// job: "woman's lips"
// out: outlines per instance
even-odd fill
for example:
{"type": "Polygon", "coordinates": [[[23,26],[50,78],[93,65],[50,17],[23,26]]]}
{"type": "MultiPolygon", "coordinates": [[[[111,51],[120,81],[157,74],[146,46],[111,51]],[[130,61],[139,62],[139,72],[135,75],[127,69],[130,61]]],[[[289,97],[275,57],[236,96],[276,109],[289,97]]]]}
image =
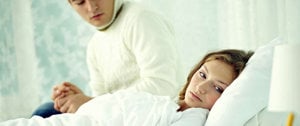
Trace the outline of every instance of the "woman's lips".
{"type": "Polygon", "coordinates": [[[189,93],[193,96],[191,97],[193,97],[200,101],[201,102],[202,102],[201,98],[192,92],[189,93]]]}

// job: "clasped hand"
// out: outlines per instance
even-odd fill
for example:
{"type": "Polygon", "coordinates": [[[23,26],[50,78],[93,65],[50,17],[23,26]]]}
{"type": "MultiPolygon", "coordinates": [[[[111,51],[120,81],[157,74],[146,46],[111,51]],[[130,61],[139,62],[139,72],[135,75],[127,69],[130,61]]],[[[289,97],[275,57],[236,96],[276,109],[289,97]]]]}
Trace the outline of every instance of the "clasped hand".
{"type": "Polygon", "coordinates": [[[54,108],[58,111],[62,112],[63,113],[75,113],[80,106],[93,98],[90,97],[85,95],[78,87],[73,84],[69,82],[64,82],[60,84],[53,87],[52,97],[51,95],[51,97],[54,102],[54,108]]]}

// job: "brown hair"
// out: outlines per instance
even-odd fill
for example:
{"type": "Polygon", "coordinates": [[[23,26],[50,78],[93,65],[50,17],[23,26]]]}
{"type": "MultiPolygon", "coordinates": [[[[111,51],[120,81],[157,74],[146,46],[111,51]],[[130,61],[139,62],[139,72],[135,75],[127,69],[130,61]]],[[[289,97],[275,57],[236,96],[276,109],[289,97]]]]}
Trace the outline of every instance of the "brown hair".
{"type": "Polygon", "coordinates": [[[246,52],[242,50],[232,49],[226,49],[218,51],[209,53],[206,55],[204,57],[199,63],[194,66],[194,67],[190,72],[187,78],[187,80],[182,90],[180,91],[179,96],[179,100],[184,100],[185,96],[186,90],[191,80],[191,79],[195,72],[197,72],[204,63],[213,60],[219,60],[232,66],[234,70],[234,72],[236,76],[235,79],[240,74],[245,67],[249,59],[253,54],[253,52],[251,51],[246,52]]]}

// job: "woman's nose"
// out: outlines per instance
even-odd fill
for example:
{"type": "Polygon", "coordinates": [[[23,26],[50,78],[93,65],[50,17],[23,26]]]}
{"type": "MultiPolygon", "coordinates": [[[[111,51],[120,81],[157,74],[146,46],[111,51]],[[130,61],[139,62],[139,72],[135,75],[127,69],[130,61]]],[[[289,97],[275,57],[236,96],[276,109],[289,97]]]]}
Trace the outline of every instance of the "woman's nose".
{"type": "Polygon", "coordinates": [[[197,85],[198,90],[197,88],[198,92],[199,90],[199,93],[204,94],[208,91],[209,87],[209,83],[211,82],[205,81],[200,83],[197,85]]]}

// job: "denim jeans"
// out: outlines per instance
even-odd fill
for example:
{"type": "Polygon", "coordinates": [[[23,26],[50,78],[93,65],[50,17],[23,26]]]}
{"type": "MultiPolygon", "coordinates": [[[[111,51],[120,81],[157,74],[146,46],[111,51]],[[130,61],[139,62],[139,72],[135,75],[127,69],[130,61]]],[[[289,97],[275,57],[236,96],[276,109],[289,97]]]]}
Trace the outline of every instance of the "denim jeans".
{"type": "Polygon", "coordinates": [[[33,112],[32,116],[40,116],[44,118],[46,118],[56,114],[60,114],[62,113],[54,109],[54,103],[52,102],[48,102],[46,103],[45,103],[40,106],[33,112]]]}

